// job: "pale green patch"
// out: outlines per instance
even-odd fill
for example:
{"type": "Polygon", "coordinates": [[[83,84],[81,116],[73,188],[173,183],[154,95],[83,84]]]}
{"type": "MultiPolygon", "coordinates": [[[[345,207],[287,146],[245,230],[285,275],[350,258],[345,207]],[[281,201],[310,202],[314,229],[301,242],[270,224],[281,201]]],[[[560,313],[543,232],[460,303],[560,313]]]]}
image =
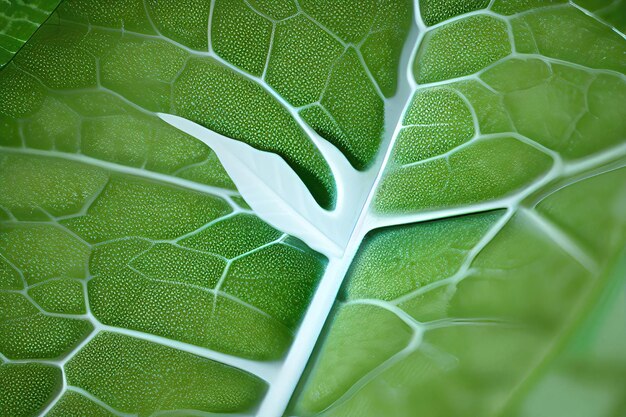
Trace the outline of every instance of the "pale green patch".
{"type": "MultiPolygon", "coordinates": [[[[502,227],[502,212],[382,230],[366,239],[346,283],[347,306],[371,303],[398,313],[396,318],[410,323],[424,333],[419,343],[408,349],[404,332],[386,333],[390,328],[383,319],[370,320],[361,326],[343,326],[342,313],[336,313],[330,326],[330,332],[321,348],[298,405],[298,415],[308,415],[332,405],[321,414],[336,417],[352,411],[364,416],[377,416],[391,409],[397,416],[412,416],[415,412],[438,416],[492,415],[492,410],[506,406],[511,413],[526,405],[524,390],[512,404],[506,403],[511,391],[522,384],[531,368],[544,360],[548,348],[559,339],[562,331],[575,323],[583,305],[594,301],[594,286],[605,277],[589,271],[565,247],[561,247],[535,218],[523,213],[517,214],[502,227]],[[397,346],[381,358],[372,354],[367,362],[339,349],[341,337],[350,338],[343,344],[354,350],[370,346],[374,353],[379,342],[386,348],[397,346]],[[347,385],[337,385],[335,374],[351,380],[347,385]]],[[[621,169],[573,184],[554,193],[540,204],[539,216],[550,206],[567,234],[575,234],[583,215],[590,221],[589,234],[595,237],[602,227],[611,230],[609,239],[592,238],[597,245],[591,256],[603,267],[624,245],[624,211],[605,210],[623,200],[623,193],[611,193],[624,179],[625,170],[621,169]],[[594,216],[590,211],[603,200],[603,216],[594,216]]],[[[602,399],[606,404],[615,404],[617,391],[613,390],[602,399]]],[[[581,375],[576,384],[587,384],[581,375]]],[[[575,238],[583,245],[587,244],[583,238],[575,238]]],[[[528,382],[532,387],[537,379],[528,382]]]]}
{"type": "Polygon", "coordinates": [[[54,406],[47,415],[53,417],[71,417],[81,413],[83,413],[92,417],[111,417],[116,415],[106,409],[80,394],[73,391],[67,391],[54,406]]]}
{"type": "Polygon", "coordinates": [[[67,373],[68,383],[87,391],[119,411],[146,416],[158,410],[187,409],[193,408],[218,412],[229,412],[248,408],[264,390],[264,385],[246,373],[227,366],[167,347],[129,337],[105,332],[95,338],[67,364],[67,373]],[[137,373],[135,369],[141,369],[142,373],[137,373]]]}
{"type": "Polygon", "coordinates": [[[373,305],[361,304],[340,306],[332,322],[332,332],[328,335],[319,360],[315,362],[315,369],[307,381],[305,394],[298,403],[300,413],[310,414],[322,411],[338,399],[341,394],[354,386],[362,376],[362,372],[387,360],[409,343],[411,338],[411,329],[391,312],[373,305]],[[369,337],[373,333],[377,334],[376,338],[369,337]],[[350,361],[344,361],[347,356],[350,361]]]}
{"type": "Polygon", "coordinates": [[[86,310],[83,289],[83,285],[79,280],[62,278],[63,279],[54,279],[44,282],[39,285],[31,287],[28,292],[31,298],[44,310],[51,313],[72,314],[85,314],[86,310]]]}
{"type": "Polygon", "coordinates": [[[417,83],[429,83],[471,74],[487,66],[508,55],[512,51],[506,25],[501,19],[488,16],[479,15],[470,17],[451,23],[427,33],[418,51],[413,66],[415,76],[417,83]]]}
{"type": "Polygon", "coordinates": [[[375,204],[376,210],[382,213],[402,213],[467,205],[507,197],[522,188],[529,186],[550,169],[551,159],[536,149],[513,138],[504,136],[479,140],[461,149],[430,160],[398,166],[389,170],[378,191],[375,204]]]}
{"type": "Polygon", "coordinates": [[[39,413],[58,391],[61,380],[61,370],[55,366],[33,363],[26,364],[0,364],[0,384],[3,388],[3,392],[0,398],[0,413],[7,416],[26,417],[39,413]]]}

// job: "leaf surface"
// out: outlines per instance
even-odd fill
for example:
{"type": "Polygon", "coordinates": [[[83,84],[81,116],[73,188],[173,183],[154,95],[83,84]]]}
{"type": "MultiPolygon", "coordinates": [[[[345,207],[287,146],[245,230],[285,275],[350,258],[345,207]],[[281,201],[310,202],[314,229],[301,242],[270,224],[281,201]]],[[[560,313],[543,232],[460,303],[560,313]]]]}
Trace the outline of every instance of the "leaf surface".
{"type": "Polygon", "coordinates": [[[32,1],[14,0],[7,0],[0,3],[0,23],[2,27],[0,30],[0,69],[7,64],[40,26],[46,20],[59,4],[61,0],[36,0],[32,1]]]}
{"type": "Polygon", "coordinates": [[[0,387],[0,416],[133,415],[342,416],[530,416],[550,409],[550,415],[612,416],[623,406],[623,357],[614,330],[621,305],[612,294],[623,282],[622,252],[626,241],[625,148],[626,49],[619,10],[623,2],[451,1],[364,0],[331,2],[314,0],[117,1],[66,0],[0,72],[0,387]],[[574,392],[581,405],[558,406],[574,392]]]}
{"type": "MultiPolygon", "coordinates": [[[[422,2],[424,23],[433,25],[417,47],[412,69],[417,85],[388,158],[371,209],[377,229],[366,235],[348,272],[333,313],[293,408],[293,415],[356,416],[449,416],[526,415],[540,401],[556,415],[564,415],[547,393],[569,389],[591,399],[600,388],[581,376],[558,374],[562,385],[557,389],[552,374],[542,375],[542,369],[568,340],[567,336],[595,302],[625,244],[623,143],[626,130],[621,118],[609,116],[620,107],[611,97],[626,97],[623,61],[624,39],[573,5],[539,8],[495,2],[489,10],[462,15],[454,8],[445,9],[452,17],[448,23],[431,2],[422,2]],[[606,160],[604,168],[591,161],[606,160]],[[411,330],[390,332],[396,326],[411,330]],[[358,322],[368,316],[367,326],[358,322]]],[[[602,399],[603,407],[588,407],[589,415],[606,416],[619,411],[622,383],[602,399]]],[[[607,381],[617,377],[618,370],[606,374],[607,381]]],[[[479,10],[488,4],[464,5],[479,10]]],[[[623,282],[623,268],[616,272],[623,282]]]]}

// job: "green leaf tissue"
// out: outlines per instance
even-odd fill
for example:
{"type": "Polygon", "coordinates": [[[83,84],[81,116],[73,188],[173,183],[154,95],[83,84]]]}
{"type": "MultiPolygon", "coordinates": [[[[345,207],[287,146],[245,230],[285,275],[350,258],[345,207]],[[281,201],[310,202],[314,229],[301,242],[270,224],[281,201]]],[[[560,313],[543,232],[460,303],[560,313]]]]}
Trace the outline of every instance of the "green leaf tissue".
{"type": "Polygon", "coordinates": [[[626,409],[626,0],[0,0],[0,417],[620,417],[626,409]]]}

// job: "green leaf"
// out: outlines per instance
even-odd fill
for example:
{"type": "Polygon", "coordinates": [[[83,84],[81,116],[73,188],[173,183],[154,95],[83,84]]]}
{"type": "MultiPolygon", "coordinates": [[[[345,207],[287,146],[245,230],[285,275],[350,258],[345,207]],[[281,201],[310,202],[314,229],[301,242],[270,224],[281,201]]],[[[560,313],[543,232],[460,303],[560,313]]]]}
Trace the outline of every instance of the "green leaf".
{"type": "MultiPolygon", "coordinates": [[[[413,69],[417,87],[405,115],[374,198],[375,226],[382,227],[367,234],[344,281],[344,286],[292,410],[295,415],[358,416],[464,416],[535,415],[550,410],[549,415],[568,415],[582,411],[564,406],[574,392],[603,405],[589,406],[579,415],[610,416],[619,410],[624,386],[620,383],[600,397],[592,378],[607,362],[589,362],[586,376],[570,369],[555,376],[541,373],[544,367],[564,367],[562,359],[549,365],[570,342],[569,335],[594,303],[626,241],[624,144],[626,127],[614,112],[626,95],[623,59],[626,46],[622,36],[572,6],[514,10],[513,4],[495,3],[492,10],[505,12],[504,16],[477,12],[451,19],[427,31],[416,51],[413,69]],[[380,318],[368,312],[367,325],[354,323],[350,313],[356,309],[375,309],[380,318]],[[411,328],[411,338],[399,330],[389,333],[393,327],[411,328]],[[387,315],[396,315],[393,325],[387,315]]],[[[422,13],[427,24],[435,24],[441,12],[426,1],[422,13]]],[[[623,356],[599,359],[620,365],[623,356]]],[[[450,17],[460,14],[455,8],[447,8],[450,17]]],[[[464,3],[473,10],[487,6],[464,3]]],[[[608,371],[607,382],[618,376],[608,371]]],[[[595,339],[590,328],[584,337],[595,339]]]]}
{"type": "MultiPolygon", "coordinates": [[[[98,335],[66,365],[67,381],[70,385],[80,387],[95,397],[100,399],[114,409],[143,416],[159,410],[184,409],[194,408],[219,412],[230,412],[248,408],[262,391],[264,384],[241,371],[191,354],[156,344],[113,333],[103,332],[98,335]],[[146,385],[151,385],[150,391],[145,389],[146,385]],[[141,369],[140,375],[135,371],[141,369]]],[[[56,406],[62,411],[63,403],[56,406]]]]}
{"type": "Polygon", "coordinates": [[[0,365],[0,379],[3,389],[3,394],[0,400],[0,411],[3,415],[20,416],[25,416],[34,415],[48,402],[50,397],[57,394],[60,389],[62,378],[60,369],[50,365],[34,363],[14,364],[7,364],[0,365]]]}
{"type": "Polygon", "coordinates": [[[0,69],[7,64],[40,26],[46,20],[59,4],[61,0],[36,0],[32,1],[16,0],[5,0],[0,5],[0,25],[3,27],[0,30],[0,69]]]}
{"type": "MultiPolygon", "coordinates": [[[[0,415],[5,416],[306,416],[562,416],[610,417],[623,409],[625,351],[620,333],[626,237],[626,73],[623,2],[579,1],[297,0],[65,0],[31,38],[39,22],[15,37],[29,41],[0,68],[0,415]]],[[[15,17],[29,6],[9,3],[0,12],[15,17]]]]}

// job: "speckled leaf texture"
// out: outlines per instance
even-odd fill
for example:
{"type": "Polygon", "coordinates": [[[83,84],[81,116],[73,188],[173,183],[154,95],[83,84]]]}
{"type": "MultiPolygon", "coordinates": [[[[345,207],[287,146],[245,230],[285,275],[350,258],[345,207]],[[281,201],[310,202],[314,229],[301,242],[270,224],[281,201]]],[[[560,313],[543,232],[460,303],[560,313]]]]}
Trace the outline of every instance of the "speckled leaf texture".
{"type": "Polygon", "coordinates": [[[2,0],[0,3],[0,68],[6,65],[27,41],[44,21],[48,18],[61,1],[59,0],[2,0]]]}
{"type": "Polygon", "coordinates": [[[103,0],[27,1],[0,0],[0,417],[200,416],[317,417],[621,417],[626,409],[626,41],[626,1],[601,0],[103,0]],[[341,254],[315,252],[303,237],[286,233],[254,209],[210,147],[158,118],[161,112],[182,117],[220,134],[281,157],[320,207],[330,214],[351,207],[348,238],[341,254]],[[360,197],[346,203],[347,187],[360,197]],[[342,157],[329,158],[328,145],[342,157]],[[351,171],[350,182],[339,174],[351,171]]]}

